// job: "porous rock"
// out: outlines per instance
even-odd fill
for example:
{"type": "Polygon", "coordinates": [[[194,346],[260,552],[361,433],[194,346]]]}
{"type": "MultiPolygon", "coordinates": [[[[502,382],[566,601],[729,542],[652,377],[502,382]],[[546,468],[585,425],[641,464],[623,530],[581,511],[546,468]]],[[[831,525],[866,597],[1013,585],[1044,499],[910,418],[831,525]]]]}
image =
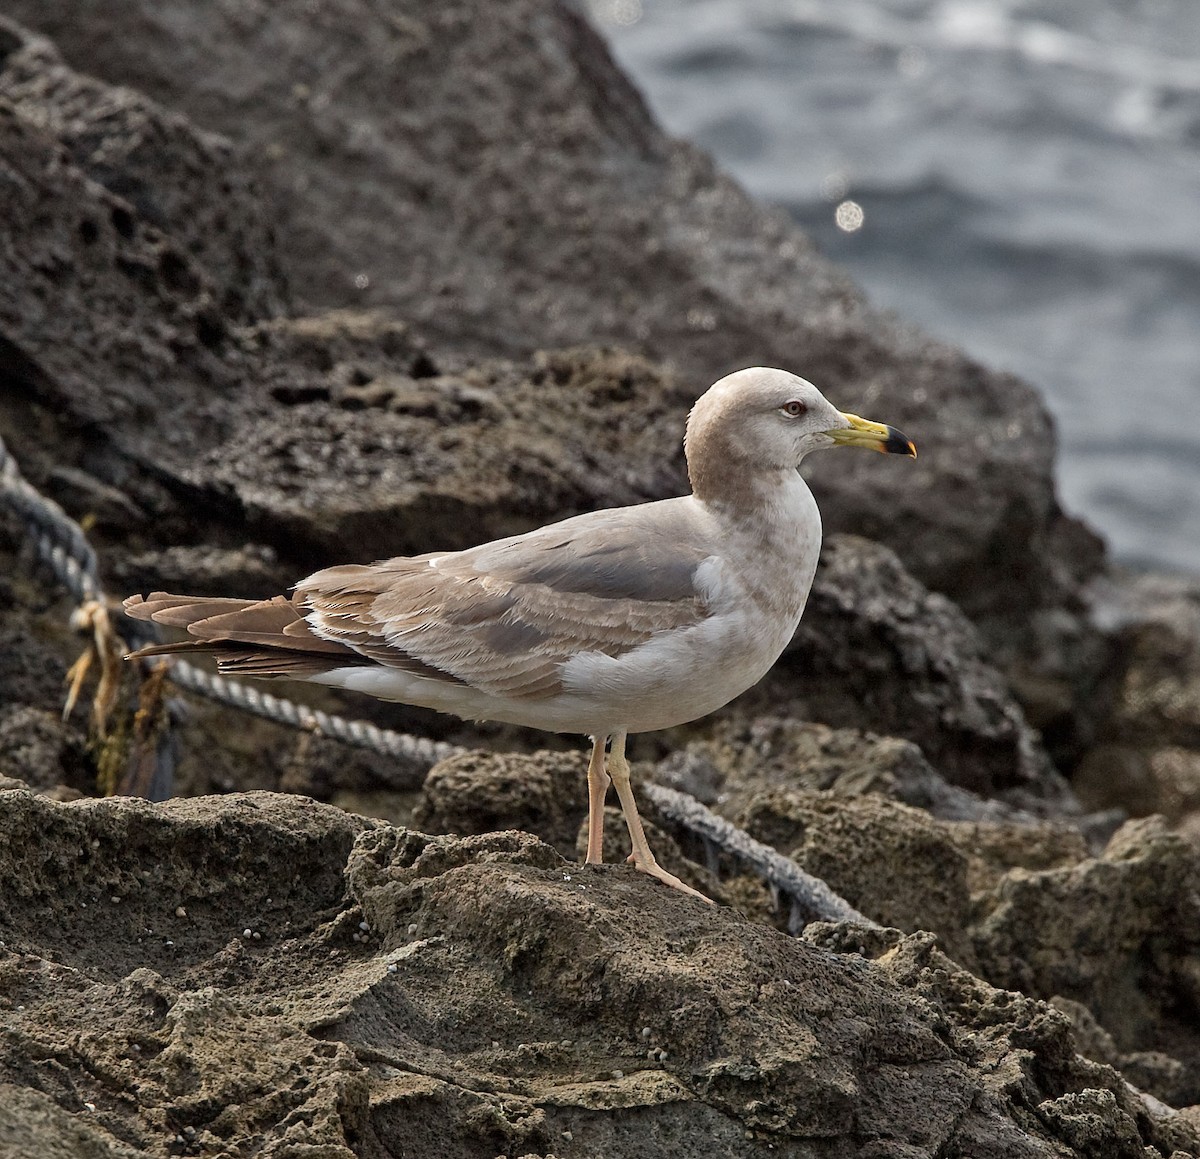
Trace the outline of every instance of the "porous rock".
{"type": "Polygon", "coordinates": [[[89,466],[80,428],[88,424],[104,431],[100,446],[128,437],[127,456],[141,446],[185,441],[188,426],[214,422],[216,400],[233,392],[240,368],[220,350],[235,319],[227,312],[233,296],[252,302],[254,252],[265,232],[249,225],[262,214],[243,176],[222,177],[228,161],[219,141],[135,93],[81,79],[63,64],[50,44],[6,20],[0,28],[5,48],[0,64],[0,156],[4,159],[7,189],[0,247],[0,349],[8,385],[3,403],[17,453],[55,455],[54,467],[89,466]],[[206,246],[194,245],[201,205],[222,204],[226,228],[206,246]]]}
{"type": "Polygon", "coordinates": [[[305,553],[313,559],[374,557],[467,547],[489,537],[517,533],[564,514],[636,502],[683,490],[682,411],[688,395],[678,379],[647,361],[618,351],[592,347],[540,353],[521,363],[502,360],[471,363],[452,357],[435,364],[407,328],[379,314],[337,312],[317,318],[273,322],[245,335],[260,362],[260,394],[243,401],[243,414],[229,440],[211,444],[179,470],[192,486],[214,488],[235,505],[251,534],[274,544],[279,555],[305,553]]]}
{"type": "MultiPolygon", "coordinates": [[[[183,253],[165,251],[160,270],[164,287],[195,278],[184,255],[191,255],[211,279],[217,298],[217,308],[235,322],[282,314],[288,295],[278,263],[268,208],[247,169],[234,162],[228,139],[199,130],[181,113],[172,112],[132,89],[114,86],[69,68],[52,42],[5,20],[2,33],[7,48],[0,66],[0,98],[10,102],[21,118],[37,124],[64,147],[70,164],[116,197],[114,227],[126,225],[119,212],[123,202],[139,221],[173,238],[183,253]]],[[[80,219],[81,239],[95,243],[108,223],[80,219]]]]}
{"type": "Polygon", "coordinates": [[[888,548],[856,536],[833,536],[826,544],[802,622],[783,661],[743,701],[743,710],[778,713],[785,706],[788,717],[885,733],[915,741],[931,764],[952,784],[988,796],[1000,796],[1019,806],[1071,809],[1069,790],[1054,769],[999,671],[988,662],[988,649],[975,627],[951,600],[922,586],[888,548]]]}
{"type": "Polygon", "coordinates": [[[1167,831],[1159,818],[1126,823],[1113,837],[1102,857],[1041,869],[1012,869],[995,886],[976,895],[972,938],[982,974],[997,984],[1042,997],[1060,996],[1085,1004],[1123,1052],[1159,1051],[1170,1055],[1194,1081],[1182,1085],[1173,1070],[1146,1060],[1141,1069],[1143,1080],[1160,1074],[1166,1085],[1151,1092],[1184,1104],[1199,1102],[1200,1042],[1192,1012],[1200,1007],[1200,975],[1195,967],[1200,946],[1200,854],[1195,845],[1167,831]]]}
{"type": "Polygon", "coordinates": [[[36,1126],[47,1155],[85,1137],[97,1155],[207,1150],[229,1154],[410,1156],[523,1154],[660,1156],[967,1152],[986,1156],[1063,1154],[1074,1118],[1029,1110],[1091,1092],[1095,1131],[1128,1146],[1196,1146],[1178,1116],[1152,1117],[1112,1070],[1076,1057],[1068,1019],[1041,1002],[993,990],[938,953],[927,938],[825,925],[801,942],[674,893],[624,866],[575,873],[551,847],[518,832],[442,838],[365,822],[301,799],[258,794],[151,805],[129,800],[57,804],[23,791],[0,792],[0,1081],[20,1090],[21,1124],[36,1126]]]}
{"type": "MultiPolygon", "coordinates": [[[[1100,560],[1098,544],[1059,511],[1052,483],[1053,432],[1046,412],[1030,388],[881,317],[779,212],[758,206],[696,150],[664,135],[576,8],[555,0],[436,7],[405,3],[378,12],[355,0],[286,9],[260,0],[198,19],[184,0],[85,0],[65,14],[36,0],[13,0],[8,11],[52,36],[74,65],[139,90],[231,140],[237,167],[263,178],[288,279],[306,301],[323,307],[388,306],[438,343],[479,358],[589,342],[617,343],[680,368],[692,397],[721,373],[752,363],[794,367],[821,385],[840,406],[905,426],[923,448],[916,465],[848,455],[813,472],[830,528],[861,532],[902,549],[915,575],[997,625],[997,639],[1018,640],[1031,608],[1059,605],[1100,560]]],[[[202,385],[176,377],[180,408],[202,385]]]]}
{"type": "Polygon", "coordinates": [[[41,790],[52,790],[60,786],[69,786],[77,791],[86,792],[92,788],[92,774],[79,732],[62,721],[61,716],[29,705],[0,705],[0,773],[15,777],[31,787],[41,790]]]}
{"type": "Polygon", "coordinates": [[[573,854],[581,817],[587,810],[586,760],[581,753],[543,751],[531,754],[497,754],[469,751],[434,765],[422,786],[422,801],[414,813],[413,824],[425,832],[436,834],[476,835],[502,829],[519,829],[534,834],[566,856],[573,854]]]}
{"type": "Polygon", "coordinates": [[[754,837],[786,854],[861,912],[884,925],[909,931],[926,930],[938,933],[949,954],[968,968],[974,965],[972,948],[964,933],[969,914],[968,859],[941,824],[929,818],[924,812],[871,795],[852,800],[830,794],[779,789],[758,794],[732,819],[754,837]]]}
{"type": "Polygon", "coordinates": [[[778,787],[829,791],[846,798],[874,792],[923,810],[943,820],[1032,820],[1034,816],[996,799],[990,799],[953,784],[932,767],[919,747],[910,740],[851,728],[838,728],[779,715],[751,716],[756,697],[746,704],[739,703],[699,730],[701,735],[657,762],[655,779],[710,804],[720,800],[727,812],[763,789],[778,787]]]}
{"type": "Polygon", "coordinates": [[[1157,813],[1194,834],[1200,833],[1200,673],[1200,584],[1187,577],[1118,575],[1093,587],[1094,616],[1114,638],[1114,654],[1103,695],[1096,697],[1100,705],[1093,744],[1073,772],[1073,782],[1082,798],[1094,808],[1120,807],[1136,815],[1157,813]]]}

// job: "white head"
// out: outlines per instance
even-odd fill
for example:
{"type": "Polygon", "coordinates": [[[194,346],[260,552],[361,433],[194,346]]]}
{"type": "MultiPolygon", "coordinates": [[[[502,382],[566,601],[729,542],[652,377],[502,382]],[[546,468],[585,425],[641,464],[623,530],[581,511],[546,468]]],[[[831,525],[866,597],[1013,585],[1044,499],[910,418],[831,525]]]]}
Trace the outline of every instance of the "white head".
{"type": "Polygon", "coordinates": [[[697,401],[688,418],[685,448],[694,493],[702,499],[754,489],[754,480],[796,469],[809,451],[840,445],[857,445],[889,453],[916,454],[911,442],[897,430],[838,411],[812,383],[784,370],[756,367],[735,372],[718,381],[697,401]]]}

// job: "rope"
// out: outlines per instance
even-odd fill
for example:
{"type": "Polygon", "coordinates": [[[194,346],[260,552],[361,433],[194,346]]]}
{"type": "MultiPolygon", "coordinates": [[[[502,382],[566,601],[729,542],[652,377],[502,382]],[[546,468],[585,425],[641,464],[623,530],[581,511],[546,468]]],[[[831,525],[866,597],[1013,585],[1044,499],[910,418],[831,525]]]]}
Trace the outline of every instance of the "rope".
{"type": "MultiPolygon", "coordinates": [[[[276,723],[317,731],[341,742],[385,755],[423,773],[432,765],[459,751],[454,746],[384,729],[367,722],[350,720],[305,707],[215,674],[177,658],[171,664],[171,679],[177,686],[276,723]]],[[[99,583],[97,555],[79,525],[55,502],[42,495],[21,476],[18,466],[0,437],[0,495],[22,520],[39,556],[81,607],[93,602],[109,606],[99,583]]],[[[128,637],[151,642],[158,637],[152,625],[122,617],[122,632],[128,637]]]]}
{"type": "Polygon", "coordinates": [[[53,501],[43,496],[22,477],[15,462],[0,437],[0,494],[26,525],[39,557],[47,564],[80,605],[100,597],[97,561],[95,553],[80,527],[53,501]]]}
{"type": "MultiPolygon", "coordinates": [[[[340,742],[387,756],[400,763],[393,785],[416,788],[432,765],[467,750],[452,745],[377,727],[373,724],[311,709],[173,658],[168,677],[179,687],[268,720],[327,736],[340,742]]],[[[808,920],[849,920],[870,926],[877,925],[835,894],[826,884],[728,822],[685,793],[649,783],[642,790],[666,818],[699,836],[710,850],[714,847],[752,868],[791,903],[789,926],[796,933],[808,920]]],[[[95,624],[98,610],[110,607],[100,585],[96,554],[80,526],[56,503],[42,495],[25,480],[0,437],[0,498],[20,517],[39,556],[82,609],[89,609],[87,623],[95,624]]],[[[148,643],[158,638],[152,625],[122,617],[125,636],[148,643]]]]}
{"type": "Polygon", "coordinates": [[[422,775],[436,763],[465,751],[454,745],[380,728],[369,722],[349,719],[303,706],[176,659],[170,670],[170,678],[176,685],[214,700],[275,722],[320,733],[345,744],[385,755],[417,769],[422,775]]]}
{"type": "Polygon", "coordinates": [[[754,870],[776,890],[790,899],[792,908],[789,917],[789,929],[796,934],[811,920],[848,921],[874,928],[880,928],[876,922],[857,911],[820,879],[808,873],[793,861],[758,841],[687,794],[661,785],[644,784],[641,791],[664,817],[692,832],[754,870]]]}

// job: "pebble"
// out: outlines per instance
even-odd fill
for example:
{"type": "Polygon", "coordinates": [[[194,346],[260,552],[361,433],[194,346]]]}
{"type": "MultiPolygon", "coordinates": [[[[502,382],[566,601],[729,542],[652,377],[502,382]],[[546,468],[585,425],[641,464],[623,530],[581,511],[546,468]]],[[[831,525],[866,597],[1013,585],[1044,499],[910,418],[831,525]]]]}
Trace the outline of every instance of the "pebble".
{"type": "Polygon", "coordinates": [[[178,918],[184,918],[188,915],[184,906],[181,905],[177,907],[176,906],[175,915],[178,918]]]}
{"type": "Polygon", "coordinates": [[[652,1031],[650,1027],[647,1026],[642,1028],[641,1032],[641,1036],[645,1039],[649,1039],[651,1037],[652,1031]]]}
{"type": "Polygon", "coordinates": [[[612,1077],[615,1079],[620,1079],[624,1077],[624,1071],[619,1069],[614,1069],[612,1072],[612,1077]]]}
{"type": "Polygon", "coordinates": [[[243,929],[243,937],[247,939],[251,938],[252,934],[252,930],[249,928],[243,929]]]}
{"type": "Polygon", "coordinates": [[[398,971],[398,967],[394,964],[389,964],[386,971],[390,974],[396,974],[398,971]]]}
{"type": "Polygon", "coordinates": [[[410,923],[407,928],[407,932],[409,936],[414,936],[416,933],[418,928],[416,923],[410,923]]]}
{"type": "Polygon", "coordinates": [[[369,923],[364,920],[359,922],[358,925],[359,930],[365,932],[369,932],[370,928],[369,923]]]}

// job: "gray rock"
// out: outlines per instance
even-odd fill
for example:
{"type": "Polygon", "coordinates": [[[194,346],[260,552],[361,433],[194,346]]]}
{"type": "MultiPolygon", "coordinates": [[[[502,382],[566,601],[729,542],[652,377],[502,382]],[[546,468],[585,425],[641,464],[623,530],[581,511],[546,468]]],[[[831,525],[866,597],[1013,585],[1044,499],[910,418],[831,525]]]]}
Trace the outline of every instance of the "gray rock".
{"type": "MultiPolygon", "coordinates": [[[[199,129],[182,115],[165,108],[132,89],[113,86],[69,68],[52,42],[0,17],[0,39],[5,47],[0,65],[0,99],[10,103],[18,116],[39,126],[64,149],[70,165],[116,198],[110,223],[122,235],[149,228],[169,238],[178,248],[161,251],[157,270],[135,271],[143,289],[155,286],[159,293],[196,293],[202,289],[193,264],[204,269],[221,314],[235,323],[282,314],[289,298],[277,255],[268,206],[246,167],[236,161],[230,140],[199,129]]],[[[109,220],[83,217],[77,225],[84,244],[97,244],[110,228],[109,220]]]]}
{"type": "Polygon", "coordinates": [[[904,737],[919,745],[926,759],[950,784],[987,796],[999,795],[1021,808],[1074,808],[1068,788],[1054,769],[999,672],[988,663],[988,647],[968,618],[948,598],[925,589],[887,548],[857,537],[835,536],[827,542],[806,611],[790,649],[766,680],[738,702],[743,712],[779,714],[784,705],[788,717],[904,737]]]}
{"type": "MultiPolygon", "coordinates": [[[[116,187],[125,160],[147,188],[152,163],[163,185],[191,184],[193,198],[225,203],[226,217],[251,219],[260,213],[240,177],[223,178],[229,160],[211,139],[138,95],[79,79],[61,64],[50,45],[4,21],[0,34],[8,51],[0,55],[0,147],[6,191],[0,229],[0,358],[7,386],[0,398],[0,428],[27,476],[43,486],[56,468],[82,468],[152,515],[165,506],[155,487],[128,495],[124,475],[190,445],[199,429],[221,437],[221,401],[234,396],[245,365],[225,348],[233,320],[223,311],[235,286],[222,286],[190,249],[188,229],[155,211],[152,219],[92,176],[100,155],[112,162],[107,183],[116,187]],[[138,135],[153,137],[156,148],[137,146],[138,135]]],[[[233,228],[213,246],[219,264],[236,234],[233,228]]],[[[186,201],[177,208],[176,217],[187,220],[186,201]]],[[[252,278],[240,278],[247,301],[252,278]]]]}
{"type": "Polygon", "coordinates": [[[687,792],[709,804],[720,801],[726,813],[738,807],[738,802],[766,789],[791,788],[832,792],[844,798],[875,792],[945,820],[1033,822],[1034,816],[996,799],[989,799],[952,784],[932,767],[916,744],[904,739],[775,716],[758,717],[748,721],[736,707],[711,726],[708,736],[673,752],[658,763],[654,778],[660,783],[687,792]]]}
{"type": "MultiPolygon", "coordinates": [[[[933,935],[815,923],[799,942],[723,908],[684,898],[624,866],[581,870],[534,837],[516,832],[441,838],[361,820],[303,799],[260,793],[153,804],[126,799],[58,804],[24,790],[0,792],[0,957],[11,1002],[0,1003],[0,1086],[7,1084],[0,1129],[32,1133],[40,1154],[115,1154],[175,1147],[217,1152],[252,1134],[260,1151],[342,1154],[404,1151],[415,1159],[453,1154],[688,1156],[752,1156],[787,1153],[1028,1155],[1196,1151],[1200,1139],[1184,1117],[1138,1096],[1114,1069],[1078,1056],[1070,1019],[1042,1001],[992,987],[937,950],[933,935]]],[[[819,808],[810,818],[856,871],[886,882],[885,867],[952,827],[928,821],[914,844],[903,808],[877,801],[854,815],[866,845],[819,808]]],[[[1166,1056],[1136,1060],[1143,1074],[1172,1070],[1166,1056]]],[[[961,873],[940,894],[961,910],[961,873]]],[[[1063,955],[1085,959],[1086,944],[1065,942],[1063,955]]]]}
{"type": "MultiPolygon", "coordinates": [[[[113,82],[132,85],[233,141],[235,171],[257,174],[268,184],[281,261],[302,300],[322,306],[379,305],[397,311],[440,344],[470,355],[527,355],[537,348],[596,341],[620,343],[679,367],[691,396],[736,365],[792,366],[823,386],[838,405],[903,425],[923,448],[916,465],[847,456],[814,472],[829,528],[869,534],[901,550],[914,573],[993,626],[995,640],[1022,642],[1031,610],[1059,606],[1099,561],[1098,546],[1059,510],[1052,484],[1053,433],[1045,410],[1028,386],[985,369],[869,310],[853,287],[778,212],[756,205],[698,151],[665,137],[586,21],[559,0],[430,8],[409,2],[377,12],[347,0],[312,8],[283,8],[258,0],[199,19],[184,0],[87,0],[64,11],[33,0],[11,0],[9,11],[54,36],[69,59],[113,82]]],[[[205,383],[175,373],[174,427],[205,383]]]]}
{"type": "Polygon", "coordinates": [[[1189,1103],[1200,1101],[1197,1064],[1200,1060],[1200,1036],[1191,1013],[1200,1003],[1200,978],[1195,965],[1200,944],[1200,858],[1196,846],[1167,831],[1158,817],[1129,822],[1113,836],[1102,857],[1039,870],[1010,872],[974,899],[979,915],[972,934],[981,973],[995,984],[1046,998],[1057,996],[1084,1003],[1124,1053],[1167,1050],[1184,1064],[1183,1072],[1152,1058],[1135,1059],[1144,1082],[1155,1074],[1163,1085],[1152,1093],[1189,1103]]]}
{"type": "Polygon", "coordinates": [[[94,776],[86,758],[83,741],[77,730],[64,723],[60,716],[28,705],[16,704],[0,704],[0,775],[7,775],[39,790],[51,790],[65,785],[80,792],[93,788],[94,776]]]}
{"type": "Polygon", "coordinates": [[[1194,833],[1200,832],[1200,582],[1187,577],[1118,575],[1092,586],[1093,613],[1100,627],[1111,635],[1113,656],[1106,680],[1095,698],[1093,744],[1073,770],[1073,780],[1082,798],[1095,808],[1120,807],[1138,816],[1157,812],[1194,833]]]}

